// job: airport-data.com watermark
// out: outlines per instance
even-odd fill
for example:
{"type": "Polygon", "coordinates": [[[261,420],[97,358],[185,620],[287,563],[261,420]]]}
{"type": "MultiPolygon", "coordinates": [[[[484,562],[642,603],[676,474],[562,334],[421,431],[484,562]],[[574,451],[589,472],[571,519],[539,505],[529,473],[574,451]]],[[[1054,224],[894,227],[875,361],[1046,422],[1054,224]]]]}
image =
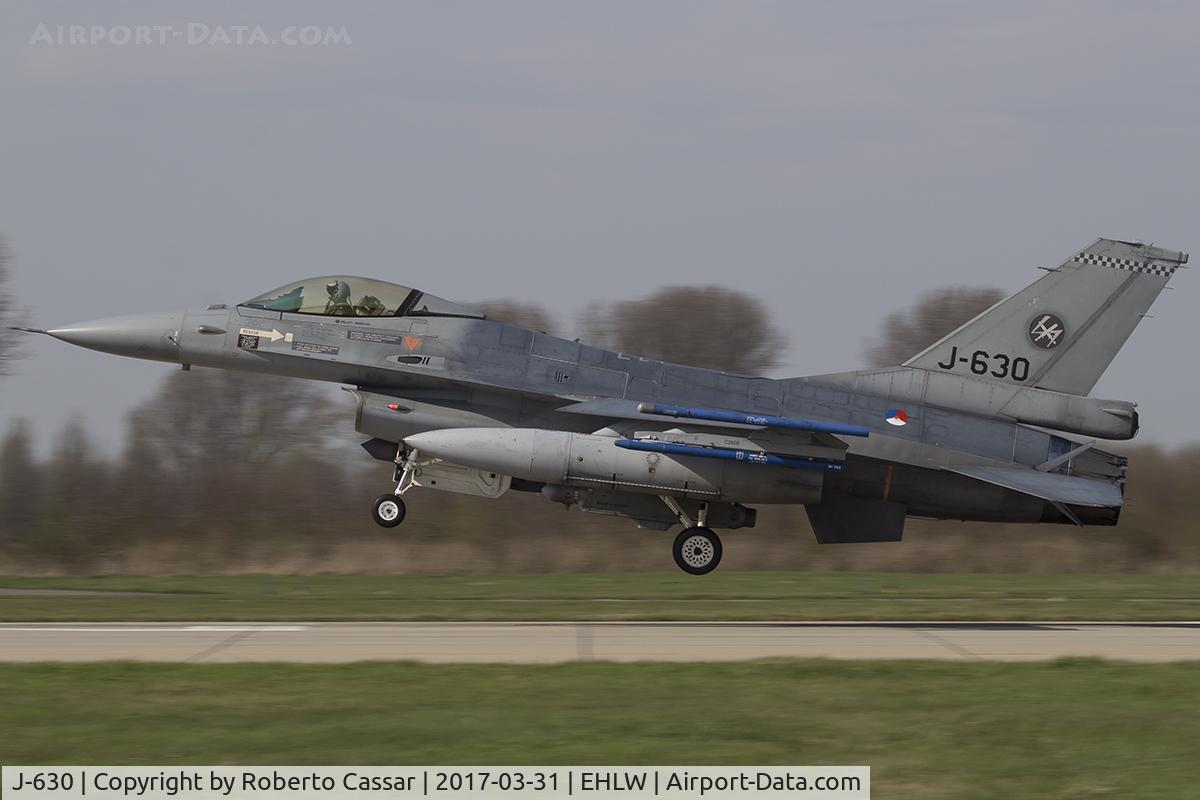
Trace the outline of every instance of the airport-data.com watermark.
{"type": "Polygon", "coordinates": [[[236,46],[278,46],[293,47],[348,46],[353,43],[346,27],[296,25],[271,28],[260,25],[221,25],[192,21],[180,24],[150,25],[53,25],[38,23],[29,40],[29,46],[84,46],[88,47],[105,46],[113,47],[182,45],[223,47],[236,46]]]}

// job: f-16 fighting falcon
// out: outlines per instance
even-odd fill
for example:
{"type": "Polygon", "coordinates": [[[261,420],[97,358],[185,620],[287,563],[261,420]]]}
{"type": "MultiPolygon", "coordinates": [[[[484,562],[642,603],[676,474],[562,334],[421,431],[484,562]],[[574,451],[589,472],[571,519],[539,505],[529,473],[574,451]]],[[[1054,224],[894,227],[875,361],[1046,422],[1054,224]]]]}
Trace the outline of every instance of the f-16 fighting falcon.
{"type": "Polygon", "coordinates": [[[1123,505],[1126,459],[1096,447],[1096,439],[1128,440],[1138,432],[1138,413],[1133,402],[1092,398],[1089,392],[1188,254],[1141,243],[1099,239],[899,366],[788,379],[771,379],[682,366],[592,347],[496,321],[470,308],[409,287],[350,275],[301,280],[236,305],[112,318],[39,331],[69,343],[107,353],[191,365],[245,370],[342,383],[356,400],[355,426],[369,455],[394,464],[395,490],[374,500],[373,519],[388,529],[405,521],[404,494],[417,487],[497,498],[511,490],[540,493],[549,501],[631,520],[654,531],[682,525],[673,545],[674,562],[687,573],[708,574],[722,559],[722,543],[713,529],[753,528],[760,504],[804,504],[819,543],[900,541],[907,517],[1004,522],[1115,525],[1123,505]]]}

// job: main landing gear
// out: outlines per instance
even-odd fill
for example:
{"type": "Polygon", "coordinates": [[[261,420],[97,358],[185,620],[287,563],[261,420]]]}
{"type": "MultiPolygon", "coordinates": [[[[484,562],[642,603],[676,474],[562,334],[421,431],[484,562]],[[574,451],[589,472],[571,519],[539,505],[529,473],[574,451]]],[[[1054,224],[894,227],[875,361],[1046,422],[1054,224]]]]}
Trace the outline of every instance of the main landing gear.
{"type": "Polygon", "coordinates": [[[659,497],[684,525],[684,529],[676,537],[671,548],[675,563],[683,571],[693,575],[702,575],[712,572],[720,563],[723,552],[721,541],[715,532],[706,526],[708,511],[707,503],[701,503],[698,518],[695,523],[672,496],[663,495],[659,497]]]}
{"type": "Polygon", "coordinates": [[[406,514],[406,505],[400,496],[414,485],[415,472],[417,465],[417,454],[415,450],[399,449],[396,457],[395,478],[397,486],[393,493],[379,496],[374,502],[372,516],[377,525],[386,528],[394,528],[404,521],[406,514]]]}
{"type": "Polygon", "coordinates": [[[714,531],[705,527],[696,526],[685,529],[678,534],[673,543],[673,557],[678,567],[689,574],[702,575],[713,571],[718,565],[722,556],[722,544],[714,531]]]}

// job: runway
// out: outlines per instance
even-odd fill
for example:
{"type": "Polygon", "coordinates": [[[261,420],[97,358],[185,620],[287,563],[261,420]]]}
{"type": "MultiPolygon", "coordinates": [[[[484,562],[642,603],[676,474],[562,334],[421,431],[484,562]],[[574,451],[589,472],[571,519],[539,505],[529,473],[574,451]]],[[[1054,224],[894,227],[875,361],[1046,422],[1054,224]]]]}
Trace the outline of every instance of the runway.
{"type": "Polygon", "coordinates": [[[1200,660],[1200,623],[994,622],[789,622],[383,623],[62,623],[0,623],[0,662],[130,660],[205,663],[268,661],[338,663],[366,660],[410,660],[435,663],[456,662],[549,663],[571,661],[724,661],[779,657],[822,657],[840,659],[908,659],[1025,661],[1073,657],[1091,657],[1142,662],[1200,660]]]}

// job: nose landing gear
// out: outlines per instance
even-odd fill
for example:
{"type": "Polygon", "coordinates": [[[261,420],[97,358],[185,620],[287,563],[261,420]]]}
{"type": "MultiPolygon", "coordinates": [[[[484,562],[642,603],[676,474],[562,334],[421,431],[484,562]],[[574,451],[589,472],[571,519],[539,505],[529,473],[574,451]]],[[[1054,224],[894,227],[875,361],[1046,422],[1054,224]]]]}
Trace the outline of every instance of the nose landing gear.
{"type": "Polygon", "coordinates": [[[372,516],[377,525],[386,528],[394,528],[404,521],[406,514],[406,505],[400,496],[413,486],[417,464],[417,451],[400,447],[397,452],[394,478],[398,484],[393,493],[379,496],[374,502],[372,516]]]}

